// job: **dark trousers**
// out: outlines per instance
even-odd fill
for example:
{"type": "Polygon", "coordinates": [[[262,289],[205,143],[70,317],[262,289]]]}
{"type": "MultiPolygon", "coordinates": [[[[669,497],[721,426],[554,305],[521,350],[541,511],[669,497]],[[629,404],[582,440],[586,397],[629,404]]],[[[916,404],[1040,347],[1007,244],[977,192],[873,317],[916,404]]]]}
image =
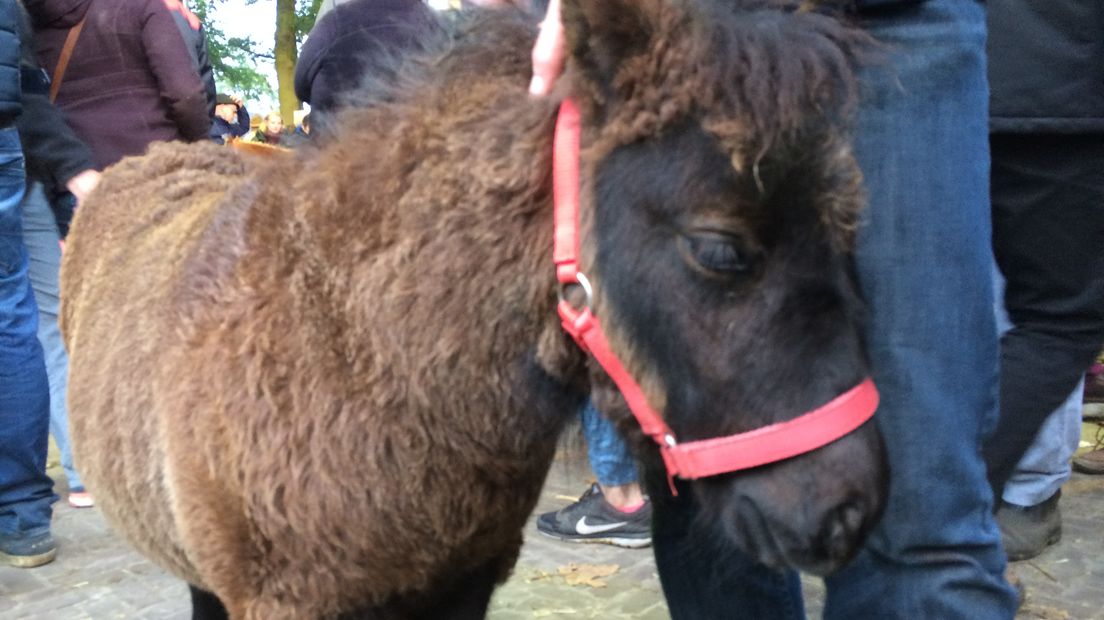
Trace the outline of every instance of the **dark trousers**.
{"type": "Polygon", "coordinates": [[[991,484],[997,497],[1048,415],[1066,399],[1104,344],[1104,135],[1055,135],[999,134],[991,136],[992,178],[992,210],[995,257],[1007,284],[1004,301],[1013,327],[1001,340],[1000,421],[984,449],[991,484]]]}

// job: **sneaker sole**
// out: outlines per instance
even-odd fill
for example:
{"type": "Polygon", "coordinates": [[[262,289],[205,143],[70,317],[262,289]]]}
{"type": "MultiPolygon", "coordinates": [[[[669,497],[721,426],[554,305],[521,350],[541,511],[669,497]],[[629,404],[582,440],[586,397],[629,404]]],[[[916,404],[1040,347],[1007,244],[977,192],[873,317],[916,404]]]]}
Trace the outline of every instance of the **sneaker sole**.
{"type": "Polygon", "coordinates": [[[34,568],[49,563],[56,558],[57,549],[55,548],[40,554],[26,556],[18,555],[9,555],[0,551],[0,559],[12,566],[19,568],[34,568]]]}
{"type": "Polygon", "coordinates": [[[651,538],[596,537],[587,538],[581,537],[572,537],[549,533],[538,529],[537,532],[546,537],[565,542],[591,544],[606,544],[624,548],[638,549],[647,547],[651,545],[651,538]]]}

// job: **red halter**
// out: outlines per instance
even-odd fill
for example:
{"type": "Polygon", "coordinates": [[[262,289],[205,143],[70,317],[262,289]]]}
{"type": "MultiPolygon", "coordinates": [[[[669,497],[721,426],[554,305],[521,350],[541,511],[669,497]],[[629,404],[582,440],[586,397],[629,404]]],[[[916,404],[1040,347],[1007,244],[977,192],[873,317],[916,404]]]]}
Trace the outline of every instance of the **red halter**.
{"type": "Polygon", "coordinates": [[[611,350],[597,318],[591,313],[590,305],[593,293],[589,282],[578,266],[579,228],[579,156],[581,125],[579,110],[570,98],[561,103],[555,134],[553,167],[554,199],[554,260],[561,293],[558,310],[564,328],[584,351],[589,352],[615,382],[645,434],[658,443],[674,493],[673,477],[693,479],[747,469],[793,457],[827,445],[856,429],[872,417],[878,405],[879,396],[872,380],[868,378],[853,388],[820,407],[788,421],[728,436],[679,444],[673,432],[648,403],[641,389],[611,350]],[[565,300],[563,292],[567,285],[581,285],[587,297],[585,306],[578,311],[565,300]]]}

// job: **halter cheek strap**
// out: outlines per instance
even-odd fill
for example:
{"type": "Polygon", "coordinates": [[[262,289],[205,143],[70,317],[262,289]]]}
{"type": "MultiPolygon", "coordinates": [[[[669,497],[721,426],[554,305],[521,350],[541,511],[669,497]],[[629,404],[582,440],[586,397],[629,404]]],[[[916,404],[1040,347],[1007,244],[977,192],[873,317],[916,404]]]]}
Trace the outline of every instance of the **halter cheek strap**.
{"type": "Polygon", "coordinates": [[[644,433],[658,444],[673,492],[673,478],[693,479],[752,468],[790,458],[820,448],[850,433],[871,418],[877,408],[879,396],[872,380],[868,378],[826,404],[793,419],[742,433],[679,444],[674,433],[649,404],[641,388],[611,349],[599,321],[591,311],[592,289],[589,281],[579,267],[579,160],[581,121],[577,106],[570,98],[561,103],[556,127],[553,164],[554,218],[555,227],[553,257],[561,293],[558,310],[564,328],[582,349],[592,355],[618,387],[644,433]],[[572,285],[580,285],[586,294],[586,304],[579,310],[565,300],[564,289],[572,285]]]}

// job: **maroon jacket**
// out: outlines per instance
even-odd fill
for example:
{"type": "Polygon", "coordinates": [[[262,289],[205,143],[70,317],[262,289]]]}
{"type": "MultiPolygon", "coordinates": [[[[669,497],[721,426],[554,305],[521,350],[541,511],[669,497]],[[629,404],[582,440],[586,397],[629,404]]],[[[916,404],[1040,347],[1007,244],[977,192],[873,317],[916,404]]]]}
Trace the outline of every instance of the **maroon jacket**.
{"type": "Polygon", "coordinates": [[[46,71],[53,75],[69,29],[85,17],[85,23],[62,81],[56,103],[78,136],[91,147],[96,165],[102,169],[125,156],[143,154],[151,142],[161,140],[206,140],[210,125],[203,87],[172,13],[164,0],[24,0],[35,22],[37,52],[46,71]]]}

